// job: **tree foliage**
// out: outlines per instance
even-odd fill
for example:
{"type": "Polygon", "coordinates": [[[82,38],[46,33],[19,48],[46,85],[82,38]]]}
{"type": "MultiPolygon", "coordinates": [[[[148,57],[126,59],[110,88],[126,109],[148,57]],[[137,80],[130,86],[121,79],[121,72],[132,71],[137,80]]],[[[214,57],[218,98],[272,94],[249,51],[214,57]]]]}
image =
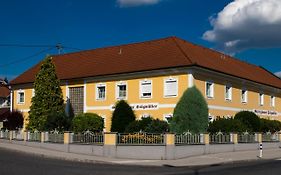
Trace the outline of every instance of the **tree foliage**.
{"type": "Polygon", "coordinates": [[[262,119],[260,119],[260,132],[273,132],[271,133],[281,131],[281,122],[276,120],[262,119]]]}
{"type": "Polygon", "coordinates": [[[98,115],[94,113],[82,113],[84,114],[79,114],[73,118],[72,123],[72,127],[73,131],[77,133],[79,132],[83,132],[88,130],[91,131],[95,132],[99,132],[103,131],[104,126],[104,122],[103,118],[98,115]]]}
{"type": "Polygon", "coordinates": [[[51,113],[47,115],[47,119],[45,125],[45,130],[51,131],[53,130],[64,131],[68,131],[70,129],[71,123],[71,119],[73,119],[69,117],[64,113],[66,112],[51,112],[51,113]]]}
{"type": "Polygon", "coordinates": [[[125,131],[126,127],[132,122],[135,120],[135,115],[132,109],[126,101],[122,100],[121,100],[117,102],[115,106],[115,109],[112,116],[111,131],[113,132],[117,132],[121,133],[125,131]]]}
{"type": "Polygon", "coordinates": [[[248,131],[252,132],[256,132],[260,131],[260,118],[254,113],[250,111],[241,111],[237,113],[234,118],[237,120],[241,121],[247,128],[248,131]]]}
{"type": "Polygon", "coordinates": [[[37,130],[42,131],[46,129],[46,122],[49,114],[54,114],[56,113],[61,114],[65,111],[64,108],[64,102],[61,88],[60,87],[60,82],[56,74],[54,65],[51,57],[47,57],[42,63],[39,71],[36,76],[34,84],[34,91],[35,95],[32,98],[32,104],[30,108],[29,115],[29,121],[27,129],[32,130],[37,130]]]}
{"type": "Polygon", "coordinates": [[[169,130],[169,126],[167,122],[159,120],[160,119],[154,119],[151,117],[145,117],[147,118],[143,118],[140,120],[136,120],[132,122],[126,127],[125,132],[129,133],[140,132],[157,133],[161,133],[168,132],[169,130]]]}
{"type": "Polygon", "coordinates": [[[172,118],[170,126],[172,132],[181,133],[189,131],[196,133],[199,133],[206,132],[208,127],[208,108],[207,103],[204,98],[200,91],[194,86],[192,88],[188,88],[183,94],[176,106],[174,110],[173,118],[172,118]]]}
{"type": "Polygon", "coordinates": [[[217,119],[210,123],[209,125],[208,132],[213,133],[221,132],[225,133],[238,132],[238,133],[245,132],[247,130],[247,126],[245,125],[239,120],[232,118],[217,118],[217,119]]]}
{"type": "Polygon", "coordinates": [[[9,130],[16,130],[23,127],[23,123],[24,119],[22,113],[18,111],[11,111],[13,112],[9,112],[7,116],[6,120],[3,124],[3,127],[9,130]]]}

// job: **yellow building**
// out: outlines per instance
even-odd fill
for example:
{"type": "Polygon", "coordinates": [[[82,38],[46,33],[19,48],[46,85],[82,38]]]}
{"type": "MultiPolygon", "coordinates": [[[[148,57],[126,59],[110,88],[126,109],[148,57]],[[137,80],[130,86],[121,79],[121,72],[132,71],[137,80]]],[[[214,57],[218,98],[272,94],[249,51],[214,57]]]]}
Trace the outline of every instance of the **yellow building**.
{"type": "MultiPolygon", "coordinates": [[[[154,118],[165,119],[171,117],[175,106],[181,96],[186,89],[195,85],[202,93],[205,97],[208,103],[210,120],[218,116],[222,116],[226,117],[235,115],[238,111],[245,110],[253,111],[261,117],[265,117],[273,119],[281,120],[281,80],[270,72],[260,67],[246,63],[210,49],[195,45],[175,37],[171,37],[162,39],[144,42],[84,51],[67,54],[51,56],[56,67],[56,71],[61,83],[64,99],[69,98],[76,114],[83,112],[92,112],[101,115],[105,120],[105,125],[106,131],[110,130],[112,112],[113,112],[116,101],[123,99],[127,100],[132,107],[135,113],[138,118],[149,116],[153,116],[154,118]]],[[[40,67],[39,63],[19,76],[11,82],[12,87],[11,100],[11,109],[21,110],[26,118],[31,104],[31,99],[34,94],[33,87],[35,76],[40,67]]]]}

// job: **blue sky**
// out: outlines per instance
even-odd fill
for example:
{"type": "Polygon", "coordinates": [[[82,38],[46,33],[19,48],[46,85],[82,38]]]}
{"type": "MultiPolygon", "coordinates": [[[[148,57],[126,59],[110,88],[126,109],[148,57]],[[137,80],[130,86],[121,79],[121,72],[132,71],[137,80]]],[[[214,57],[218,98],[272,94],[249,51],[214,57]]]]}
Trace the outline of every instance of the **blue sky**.
{"type": "Polygon", "coordinates": [[[47,47],[13,47],[8,44],[27,45],[35,45],[52,46],[60,43],[65,47],[61,52],[66,53],[73,52],[79,49],[92,49],[102,47],[142,41],[172,36],[176,36],[194,43],[225,52],[245,61],[262,66],[274,73],[281,71],[281,34],[281,4],[280,0],[185,0],[85,0],[81,1],[73,0],[25,0],[0,1],[0,77],[7,77],[11,79],[25,71],[44,58],[48,54],[57,54],[58,50],[47,47]]]}

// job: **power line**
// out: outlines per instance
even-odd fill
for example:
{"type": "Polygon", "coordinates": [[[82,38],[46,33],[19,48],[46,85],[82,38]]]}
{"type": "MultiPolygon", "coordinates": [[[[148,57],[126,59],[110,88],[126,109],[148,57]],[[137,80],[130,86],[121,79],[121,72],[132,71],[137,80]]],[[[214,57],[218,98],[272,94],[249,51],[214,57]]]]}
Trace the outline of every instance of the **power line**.
{"type": "Polygon", "coordinates": [[[49,47],[49,48],[42,50],[32,55],[19,59],[13,61],[6,64],[4,64],[0,65],[0,67],[5,67],[10,65],[15,64],[26,61],[27,60],[39,55],[43,53],[51,50],[55,48],[56,47],[49,47]]]}
{"type": "Polygon", "coordinates": [[[43,48],[44,47],[48,48],[52,47],[56,47],[56,45],[37,45],[23,44],[0,44],[0,47],[29,47],[34,48],[38,47],[36,48],[40,47],[43,48]]]}

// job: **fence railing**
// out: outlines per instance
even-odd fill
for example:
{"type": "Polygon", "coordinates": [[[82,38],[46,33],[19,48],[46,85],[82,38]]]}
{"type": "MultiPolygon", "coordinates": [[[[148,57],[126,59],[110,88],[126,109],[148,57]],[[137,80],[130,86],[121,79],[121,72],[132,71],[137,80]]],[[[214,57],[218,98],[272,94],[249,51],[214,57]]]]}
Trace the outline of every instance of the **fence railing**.
{"type": "Polygon", "coordinates": [[[239,134],[238,135],[238,143],[257,143],[258,141],[257,135],[255,134],[250,134],[246,132],[247,133],[239,134]]]}
{"type": "Polygon", "coordinates": [[[40,142],[41,140],[41,133],[39,132],[29,132],[28,134],[27,141],[29,141],[40,142]]]}
{"type": "Polygon", "coordinates": [[[47,141],[53,143],[64,143],[64,134],[62,133],[50,133],[49,132],[47,141]]]}
{"type": "Polygon", "coordinates": [[[7,130],[3,131],[2,129],[0,132],[0,138],[3,139],[9,139],[10,135],[9,137],[9,131],[7,130]]]}
{"type": "Polygon", "coordinates": [[[117,144],[122,145],[160,145],[164,144],[164,134],[157,134],[139,133],[136,133],[132,134],[118,134],[117,139],[117,144]]]}
{"type": "Polygon", "coordinates": [[[279,133],[273,133],[273,134],[269,132],[267,133],[262,134],[262,142],[278,142],[279,141],[278,134],[279,133]]]}
{"type": "Polygon", "coordinates": [[[175,144],[179,145],[182,144],[203,144],[203,134],[197,134],[187,133],[185,134],[179,134],[175,135],[175,144]]]}
{"type": "Polygon", "coordinates": [[[14,131],[13,134],[13,140],[24,140],[24,133],[21,131],[14,131]]]}
{"type": "Polygon", "coordinates": [[[83,133],[73,134],[72,139],[72,143],[89,144],[103,144],[104,140],[104,137],[102,133],[96,133],[89,131],[87,131],[83,133]]]}
{"type": "Polygon", "coordinates": [[[228,144],[233,143],[233,142],[232,138],[230,134],[224,134],[220,132],[215,134],[210,135],[209,140],[210,138],[210,144],[228,144]]]}

